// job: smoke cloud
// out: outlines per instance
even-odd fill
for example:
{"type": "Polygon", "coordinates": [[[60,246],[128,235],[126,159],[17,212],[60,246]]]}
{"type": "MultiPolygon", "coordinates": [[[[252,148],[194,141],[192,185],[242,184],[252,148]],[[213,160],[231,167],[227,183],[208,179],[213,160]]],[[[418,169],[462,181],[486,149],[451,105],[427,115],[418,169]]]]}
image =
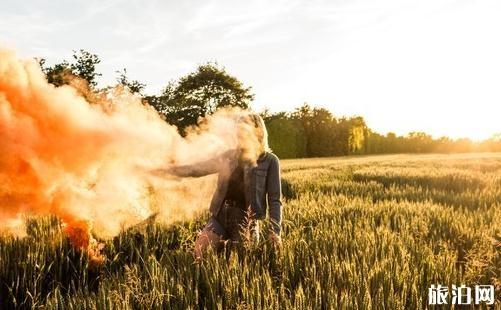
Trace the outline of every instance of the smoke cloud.
{"type": "Polygon", "coordinates": [[[101,99],[99,103],[89,103],[81,93],[71,86],[55,87],[47,82],[36,60],[20,60],[12,51],[0,50],[0,225],[13,232],[19,230],[20,219],[24,214],[57,215],[67,226],[66,231],[76,246],[86,247],[89,242],[89,230],[101,238],[109,238],[155,214],[165,223],[189,217],[208,206],[215,183],[214,175],[198,179],[159,178],[151,176],[147,171],[171,164],[186,164],[208,159],[236,147],[239,140],[235,131],[241,111],[228,110],[217,113],[207,119],[201,127],[184,138],[179,135],[176,128],[166,123],[154,109],[142,103],[140,99],[118,88],[101,99]]]}

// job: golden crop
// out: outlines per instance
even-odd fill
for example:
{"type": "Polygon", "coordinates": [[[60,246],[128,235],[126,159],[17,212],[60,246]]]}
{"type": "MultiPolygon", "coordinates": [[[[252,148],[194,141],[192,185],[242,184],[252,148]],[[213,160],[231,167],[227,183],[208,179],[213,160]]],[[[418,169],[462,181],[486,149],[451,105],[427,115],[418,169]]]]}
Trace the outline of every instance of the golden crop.
{"type": "Polygon", "coordinates": [[[26,238],[0,237],[0,308],[17,307],[46,307],[51,309],[112,308],[117,309],[140,308],[187,309],[212,308],[269,309],[418,309],[427,307],[427,291],[431,284],[456,285],[494,284],[499,298],[501,285],[501,154],[463,154],[459,155],[405,155],[289,160],[282,161],[284,204],[283,248],[278,253],[265,243],[250,246],[243,254],[234,252],[211,256],[202,264],[195,264],[190,252],[197,230],[203,226],[205,218],[170,226],[146,225],[133,228],[106,242],[106,261],[100,270],[89,269],[87,257],[72,248],[62,233],[57,218],[29,219],[26,238]]]}

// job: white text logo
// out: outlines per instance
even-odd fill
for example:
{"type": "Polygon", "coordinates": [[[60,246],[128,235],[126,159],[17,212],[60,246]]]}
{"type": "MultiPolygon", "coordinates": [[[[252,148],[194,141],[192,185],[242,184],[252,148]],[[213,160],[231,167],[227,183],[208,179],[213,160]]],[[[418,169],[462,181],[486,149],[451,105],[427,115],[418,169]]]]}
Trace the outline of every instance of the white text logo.
{"type": "Polygon", "coordinates": [[[465,305],[469,305],[473,302],[477,305],[484,303],[488,305],[494,304],[495,296],[494,285],[475,285],[474,289],[463,284],[459,286],[453,285],[450,292],[448,287],[440,284],[436,285],[432,284],[428,291],[428,304],[433,305],[440,305],[447,304],[450,300],[450,304],[465,305]]]}

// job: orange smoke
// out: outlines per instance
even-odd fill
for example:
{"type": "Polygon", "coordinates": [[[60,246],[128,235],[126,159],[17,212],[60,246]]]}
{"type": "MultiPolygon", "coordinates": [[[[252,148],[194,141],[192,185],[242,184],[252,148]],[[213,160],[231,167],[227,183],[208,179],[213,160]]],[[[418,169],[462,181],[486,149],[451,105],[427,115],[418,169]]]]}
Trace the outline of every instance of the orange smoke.
{"type": "Polygon", "coordinates": [[[90,228],[87,222],[79,220],[77,220],[67,224],[64,231],[70,240],[73,246],[78,249],[84,251],[88,254],[90,261],[90,267],[96,267],[100,265],[104,262],[105,258],[101,251],[104,246],[102,243],[98,243],[91,235],[90,228]]]}
{"type": "Polygon", "coordinates": [[[205,125],[204,130],[193,134],[184,139],[179,136],[175,127],[166,124],[152,108],[144,105],[138,98],[119,90],[111,94],[100,104],[89,103],[71,86],[55,87],[47,82],[37,63],[33,60],[20,60],[11,52],[0,49],[0,226],[26,213],[58,215],[67,225],[65,231],[77,247],[88,248],[91,243],[89,230],[91,225],[94,234],[104,238],[116,235],[123,229],[143,221],[153,213],[160,213],[160,218],[167,222],[182,210],[187,217],[209,203],[212,180],[199,186],[194,186],[188,181],[152,179],[143,171],[164,166],[168,162],[187,163],[209,158],[236,146],[236,139],[233,130],[236,118],[227,112],[216,115],[205,125]],[[200,188],[206,189],[207,193],[200,198],[200,188]]]}

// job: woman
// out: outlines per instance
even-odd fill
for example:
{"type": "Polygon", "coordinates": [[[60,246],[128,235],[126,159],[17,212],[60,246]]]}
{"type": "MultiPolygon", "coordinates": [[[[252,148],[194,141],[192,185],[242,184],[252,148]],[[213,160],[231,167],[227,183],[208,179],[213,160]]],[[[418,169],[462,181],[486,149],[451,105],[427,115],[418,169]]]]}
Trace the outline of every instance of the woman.
{"type": "Polygon", "coordinates": [[[225,240],[238,243],[243,241],[249,231],[254,240],[258,240],[259,232],[258,220],[266,218],[267,207],[269,207],[270,229],[269,237],[271,242],[278,247],[281,243],[281,226],[282,214],[281,189],[279,159],[269,150],[267,132],[263,119],[258,114],[247,114],[239,118],[237,124],[238,148],[224,153],[216,158],[192,165],[178,166],[162,170],[162,172],[183,177],[199,177],[211,174],[218,173],[217,187],[211,201],[210,208],[211,217],[205,227],[199,234],[195,242],[195,257],[200,260],[204,252],[210,247],[217,251],[223,247],[225,240]]]}

